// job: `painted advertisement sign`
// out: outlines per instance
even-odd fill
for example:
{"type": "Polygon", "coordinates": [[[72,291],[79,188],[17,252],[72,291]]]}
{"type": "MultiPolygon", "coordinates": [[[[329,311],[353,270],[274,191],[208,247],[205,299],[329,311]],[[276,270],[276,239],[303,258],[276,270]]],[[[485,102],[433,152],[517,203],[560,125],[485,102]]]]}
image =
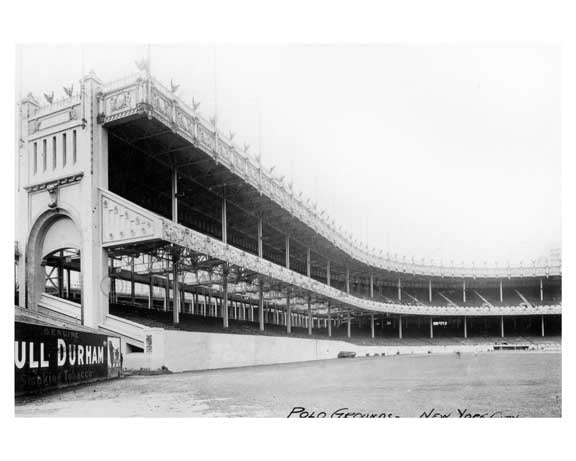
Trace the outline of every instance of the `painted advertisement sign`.
{"type": "Polygon", "coordinates": [[[15,389],[16,395],[58,388],[70,385],[115,377],[119,375],[121,363],[120,339],[103,335],[70,329],[19,322],[15,322],[15,348],[14,352],[15,372],[15,389]]]}

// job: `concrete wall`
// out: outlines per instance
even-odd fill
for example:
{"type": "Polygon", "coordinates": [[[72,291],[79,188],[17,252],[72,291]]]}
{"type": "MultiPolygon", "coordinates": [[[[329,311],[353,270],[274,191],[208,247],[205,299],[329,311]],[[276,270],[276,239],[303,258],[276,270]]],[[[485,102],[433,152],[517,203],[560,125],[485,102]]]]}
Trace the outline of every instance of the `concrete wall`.
{"type": "MultiPolygon", "coordinates": [[[[420,346],[359,346],[341,341],[318,340],[310,339],[210,333],[169,331],[165,330],[163,336],[164,357],[163,363],[168,369],[174,372],[284,363],[329,359],[336,358],[340,351],[353,351],[359,356],[382,354],[388,355],[403,354],[453,353],[457,351],[485,351],[492,350],[491,345],[420,346]]],[[[125,356],[124,364],[127,369],[156,368],[148,366],[151,362],[145,358],[145,354],[132,353],[125,356]]]]}

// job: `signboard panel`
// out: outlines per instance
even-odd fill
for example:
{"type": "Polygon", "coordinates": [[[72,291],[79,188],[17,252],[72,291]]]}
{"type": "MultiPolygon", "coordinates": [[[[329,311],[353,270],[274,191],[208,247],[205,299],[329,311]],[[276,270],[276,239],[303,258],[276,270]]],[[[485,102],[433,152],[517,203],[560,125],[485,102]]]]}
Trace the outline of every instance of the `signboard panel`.
{"type": "Polygon", "coordinates": [[[119,376],[121,363],[120,342],[119,338],[76,330],[19,322],[15,322],[15,348],[14,352],[15,372],[15,389],[16,395],[41,391],[58,388],[70,385],[115,377],[119,376]]]}

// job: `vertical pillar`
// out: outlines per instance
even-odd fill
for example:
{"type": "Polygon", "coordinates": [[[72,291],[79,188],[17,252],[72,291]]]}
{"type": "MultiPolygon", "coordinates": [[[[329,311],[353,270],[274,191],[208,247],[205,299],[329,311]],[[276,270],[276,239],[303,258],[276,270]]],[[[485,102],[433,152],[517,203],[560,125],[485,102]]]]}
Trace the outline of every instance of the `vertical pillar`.
{"type": "MultiPolygon", "coordinates": [[[[180,306],[180,312],[185,312],[186,303],[186,292],[184,289],[183,283],[182,285],[179,285],[180,306]]],[[[197,294],[193,295],[192,302],[192,312],[194,313],[195,306],[198,306],[197,301],[197,294]],[[194,302],[194,298],[196,299],[196,303],[194,302]]]]}
{"type": "Polygon", "coordinates": [[[402,279],[398,278],[398,282],[397,286],[398,292],[398,299],[400,302],[402,298],[401,287],[401,280],[402,279]]]}
{"type": "Polygon", "coordinates": [[[59,297],[63,298],[64,294],[64,276],[63,263],[64,255],[62,249],[59,253],[59,259],[57,268],[58,288],[59,297]]]}
{"type": "Polygon", "coordinates": [[[371,338],[375,339],[375,321],[374,314],[371,314],[371,338]]]}
{"type": "Polygon", "coordinates": [[[429,301],[431,304],[432,300],[432,282],[430,278],[428,286],[429,290],[428,289],[429,293],[429,301]]]}
{"type": "Polygon", "coordinates": [[[501,337],[504,338],[504,316],[502,316],[500,317],[501,337]]]}
{"type": "Polygon", "coordinates": [[[292,316],[290,300],[290,291],[288,288],[286,298],[286,325],[287,333],[290,334],[292,329],[292,316]]]}
{"type": "Polygon", "coordinates": [[[229,328],[228,297],[228,282],[227,278],[228,274],[228,267],[225,263],[223,267],[222,282],[222,308],[223,328],[229,328]]]}
{"type": "Polygon", "coordinates": [[[350,311],[348,311],[347,316],[347,337],[350,338],[351,336],[351,316],[350,311]]]}
{"type": "Polygon", "coordinates": [[[466,303],[466,283],[464,279],[463,281],[463,289],[462,287],[463,293],[462,291],[463,295],[463,302],[466,303]]]}
{"type": "Polygon", "coordinates": [[[175,164],[172,169],[171,195],[172,201],[171,199],[172,221],[178,223],[178,184],[177,169],[175,164]]]}
{"type": "Polygon", "coordinates": [[[134,257],[132,257],[131,259],[131,263],[130,284],[131,302],[134,306],[135,302],[135,283],[134,276],[135,268],[134,257]]]}
{"type": "Polygon", "coordinates": [[[179,323],[180,299],[180,295],[178,275],[178,256],[175,250],[172,256],[173,282],[173,324],[177,326],[179,323]]]}
{"type": "Polygon", "coordinates": [[[467,318],[465,315],[463,320],[464,332],[464,337],[466,340],[467,336],[467,318]]]}
{"type": "Polygon", "coordinates": [[[306,260],[307,264],[307,276],[310,277],[311,277],[311,252],[310,248],[307,248],[306,260]]]}
{"type": "Polygon", "coordinates": [[[346,293],[349,294],[350,294],[350,272],[348,266],[346,269],[346,293]]]}
{"type": "Polygon", "coordinates": [[[221,215],[222,233],[222,241],[227,244],[227,202],[225,198],[223,198],[222,201],[221,215]]]}
{"type": "Polygon", "coordinates": [[[263,283],[263,278],[260,278],[259,285],[259,302],[258,306],[259,320],[259,327],[260,331],[264,331],[265,326],[264,317],[264,304],[263,283]]]}
{"type": "Polygon", "coordinates": [[[169,305],[170,287],[170,283],[169,274],[166,275],[165,283],[165,287],[164,304],[164,311],[168,311],[169,309],[169,305]]]}
{"type": "Polygon", "coordinates": [[[503,300],[503,289],[502,280],[500,280],[499,283],[499,293],[500,301],[502,304],[503,300]]]}
{"type": "Polygon", "coordinates": [[[540,301],[542,302],[544,300],[543,293],[543,281],[544,280],[540,279],[540,301]]]}
{"type": "Polygon", "coordinates": [[[541,336],[544,337],[545,335],[544,317],[544,315],[541,315],[541,336]]]}
{"type": "Polygon", "coordinates": [[[257,237],[258,241],[258,255],[261,259],[263,256],[263,220],[261,214],[258,219],[258,233],[257,237]]]}
{"type": "MultiPolygon", "coordinates": [[[[116,300],[116,281],[114,263],[114,259],[110,258],[111,267],[110,274],[110,302],[115,304],[116,300]]],[[[67,276],[66,279],[66,298],[70,300],[70,271],[69,269],[65,271],[67,276]]]]}
{"type": "Polygon", "coordinates": [[[430,338],[433,339],[433,319],[431,316],[429,320],[430,334],[430,338]]]}
{"type": "Polygon", "coordinates": [[[402,317],[403,316],[399,315],[399,331],[398,329],[399,333],[399,339],[402,339],[402,317]]]}
{"type": "MultiPolygon", "coordinates": [[[[71,273],[70,269],[67,269],[67,282],[66,280],[67,288],[67,298],[71,299],[71,276],[70,278],[71,273]]],[[[116,280],[115,276],[112,280],[113,284],[114,302],[117,302],[116,281],[116,280]]],[[[111,266],[114,268],[114,265],[111,266]]]]}
{"type": "Polygon", "coordinates": [[[374,296],[374,277],[372,271],[370,274],[370,297],[373,298],[374,296]]]}
{"type": "Polygon", "coordinates": [[[308,324],[308,334],[312,336],[313,322],[311,305],[311,298],[309,294],[308,299],[308,324]]]}
{"type": "Polygon", "coordinates": [[[286,260],[285,264],[287,269],[290,269],[290,239],[289,235],[286,235],[285,242],[285,250],[286,254],[285,256],[286,260]]]}
{"type": "Polygon", "coordinates": [[[328,336],[331,337],[332,335],[332,330],[331,311],[331,307],[329,302],[328,305],[328,316],[327,320],[328,332],[328,336]]]}
{"type": "Polygon", "coordinates": [[[330,272],[331,272],[330,266],[330,262],[331,261],[327,260],[327,267],[326,271],[327,285],[330,286],[331,284],[330,272]]]}
{"type": "Polygon", "coordinates": [[[153,265],[152,256],[150,256],[149,261],[149,278],[150,276],[149,285],[148,307],[150,310],[153,306],[154,286],[154,277],[152,272],[153,270],[153,265]]]}
{"type": "MultiPolygon", "coordinates": [[[[211,288],[208,288],[208,316],[212,315],[211,314],[212,305],[211,288]]],[[[216,306],[214,309],[214,317],[217,317],[216,306]]]]}

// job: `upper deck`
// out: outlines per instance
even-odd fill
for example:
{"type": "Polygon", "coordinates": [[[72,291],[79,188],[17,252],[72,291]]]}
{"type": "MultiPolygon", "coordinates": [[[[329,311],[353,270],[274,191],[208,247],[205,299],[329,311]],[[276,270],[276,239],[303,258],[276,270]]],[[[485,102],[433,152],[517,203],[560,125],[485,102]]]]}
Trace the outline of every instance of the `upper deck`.
{"type": "Polygon", "coordinates": [[[236,143],[218,129],[214,120],[209,121],[194,108],[189,106],[171,91],[145,72],[103,85],[98,97],[98,122],[111,127],[143,117],[156,121],[171,132],[185,140],[262,197],[269,200],[294,222],[300,223],[301,232],[317,235],[330,247],[359,266],[365,266],[366,273],[376,270],[394,274],[428,278],[489,279],[561,276],[561,263],[555,262],[517,266],[503,266],[473,265],[463,266],[439,265],[411,260],[390,258],[381,252],[358,243],[341,232],[337,225],[302,198],[294,194],[290,187],[270,174],[262,165],[259,159],[255,159],[243,152],[236,143]]]}

